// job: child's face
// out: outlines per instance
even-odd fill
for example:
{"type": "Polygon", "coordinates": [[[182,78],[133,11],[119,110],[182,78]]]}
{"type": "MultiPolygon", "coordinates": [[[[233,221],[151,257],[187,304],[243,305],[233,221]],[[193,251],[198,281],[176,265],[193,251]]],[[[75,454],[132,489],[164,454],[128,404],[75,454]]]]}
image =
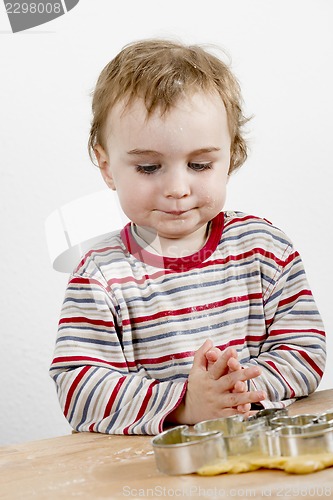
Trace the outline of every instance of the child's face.
{"type": "Polygon", "coordinates": [[[116,190],[123,210],[129,219],[139,226],[144,227],[162,238],[174,239],[184,238],[201,229],[223,209],[230,159],[230,149],[231,141],[228,127],[226,110],[220,96],[199,92],[178,102],[176,106],[163,115],[157,110],[147,120],[147,113],[143,102],[139,98],[123,113],[123,104],[119,103],[110,111],[105,128],[106,150],[97,145],[96,154],[104,178],[109,187],[116,190]]]}

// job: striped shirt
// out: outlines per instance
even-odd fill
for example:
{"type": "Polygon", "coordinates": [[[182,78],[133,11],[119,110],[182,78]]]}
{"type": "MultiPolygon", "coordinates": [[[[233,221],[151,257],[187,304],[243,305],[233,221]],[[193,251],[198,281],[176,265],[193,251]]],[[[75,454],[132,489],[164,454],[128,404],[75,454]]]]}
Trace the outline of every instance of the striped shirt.
{"type": "Polygon", "coordinates": [[[242,366],[259,365],[263,374],[249,382],[249,389],[264,390],[268,396],[262,403],[264,407],[280,407],[290,404],[295,398],[307,395],[316,389],[322,377],[325,363],[325,334],[320,316],[307,282],[301,258],[285,234],[264,219],[237,212],[226,212],[218,215],[211,223],[210,235],[204,247],[196,253],[182,258],[172,258],[155,255],[140,247],[132,235],[130,225],[111,235],[86,254],[69,280],[63,305],[54,357],[50,372],[56,384],[60,403],[66,418],[75,430],[123,434],[155,434],[161,431],[166,416],[176,408],[186,391],[186,383],[195,352],[208,337],[222,350],[229,346],[235,347],[242,366]]]}

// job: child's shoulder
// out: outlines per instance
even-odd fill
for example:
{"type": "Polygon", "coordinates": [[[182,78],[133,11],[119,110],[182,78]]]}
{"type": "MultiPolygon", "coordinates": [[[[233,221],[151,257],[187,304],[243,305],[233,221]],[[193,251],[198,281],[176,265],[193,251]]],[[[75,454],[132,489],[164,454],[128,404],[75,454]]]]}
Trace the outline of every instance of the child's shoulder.
{"type": "Polygon", "coordinates": [[[232,228],[240,228],[244,229],[249,228],[259,230],[275,232],[279,233],[284,234],[282,230],[275,226],[272,222],[265,218],[251,214],[245,213],[241,211],[233,211],[229,210],[224,212],[224,225],[225,229],[229,227],[232,228]]]}
{"type": "Polygon", "coordinates": [[[257,225],[260,227],[266,227],[264,226],[274,227],[272,223],[268,219],[258,216],[240,211],[235,211],[229,210],[224,212],[224,226],[226,227],[229,225],[246,226],[246,225],[250,226],[257,225]]]}
{"type": "Polygon", "coordinates": [[[284,254],[287,248],[292,249],[293,245],[291,240],[283,231],[268,220],[262,217],[257,216],[238,211],[226,211],[224,214],[224,229],[223,233],[225,241],[232,241],[241,245],[251,247],[260,245],[259,246],[269,250],[274,247],[276,253],[284,254]]]}
{"type": "Polygon", "coordinates": [[[122,258],[124,253],[124,248],[121,237],[121,231],[117,230],[105,235],[103,235],[99,241],[95,241],[92,246],[85,251],[80,262],[74,271],[74,274],[88,274],[95,273],[97,268],[103,267],[108,262],[122,258]]]}

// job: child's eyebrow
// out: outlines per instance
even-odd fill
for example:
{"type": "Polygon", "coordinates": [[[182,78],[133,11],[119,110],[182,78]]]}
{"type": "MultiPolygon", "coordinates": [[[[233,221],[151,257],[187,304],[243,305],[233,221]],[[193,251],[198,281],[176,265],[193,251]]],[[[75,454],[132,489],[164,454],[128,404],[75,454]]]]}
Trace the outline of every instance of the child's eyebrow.
{"type": "Polygon", "coordinates": [[[127,154],[131,155],[140,156],[149,155],[162,156],[161,153],[158,152],[153,150],[139,149],[134,149],[127,152],[127,154]]]}
{"type": "Polygon", "coordinates": [[[191,152],[190,154],[193,155],[198,155],[206,153],[215,152],[217,152],[221,150],[221,148],[212,146],[209,147],[201,148],[200,148],[191,152]]]}
{"type": "MultiPolygon", "coordinates": [[[[128,151],[127,154],[132,155],[141,156],[148,155],[163,156],[162,153],[153,150],[143,149],[135,149],[128,151]]],[[[191,155],[198,155],[206,153],[215,152],[220,151],[220,148],[212,146],[201,148],[200,148],[189,153],[191,155]]]]}

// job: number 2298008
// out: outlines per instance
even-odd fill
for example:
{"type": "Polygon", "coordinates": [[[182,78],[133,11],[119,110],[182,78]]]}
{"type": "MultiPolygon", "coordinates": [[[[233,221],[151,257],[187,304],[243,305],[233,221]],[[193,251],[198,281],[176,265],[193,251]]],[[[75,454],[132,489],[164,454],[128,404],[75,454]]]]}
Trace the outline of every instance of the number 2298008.
{"type": "Polygon", "coordinates": [[[46,13],[49,14],[53,13],[58,14],[62,13],[62,8],[61,3],[40,3],[42,2],[36,3],[29,3],[25,2],[21,3],[15,2],[17,3],[9,3],[9,2],[4,5],[8,14],[42,14],[46,13]]]}

